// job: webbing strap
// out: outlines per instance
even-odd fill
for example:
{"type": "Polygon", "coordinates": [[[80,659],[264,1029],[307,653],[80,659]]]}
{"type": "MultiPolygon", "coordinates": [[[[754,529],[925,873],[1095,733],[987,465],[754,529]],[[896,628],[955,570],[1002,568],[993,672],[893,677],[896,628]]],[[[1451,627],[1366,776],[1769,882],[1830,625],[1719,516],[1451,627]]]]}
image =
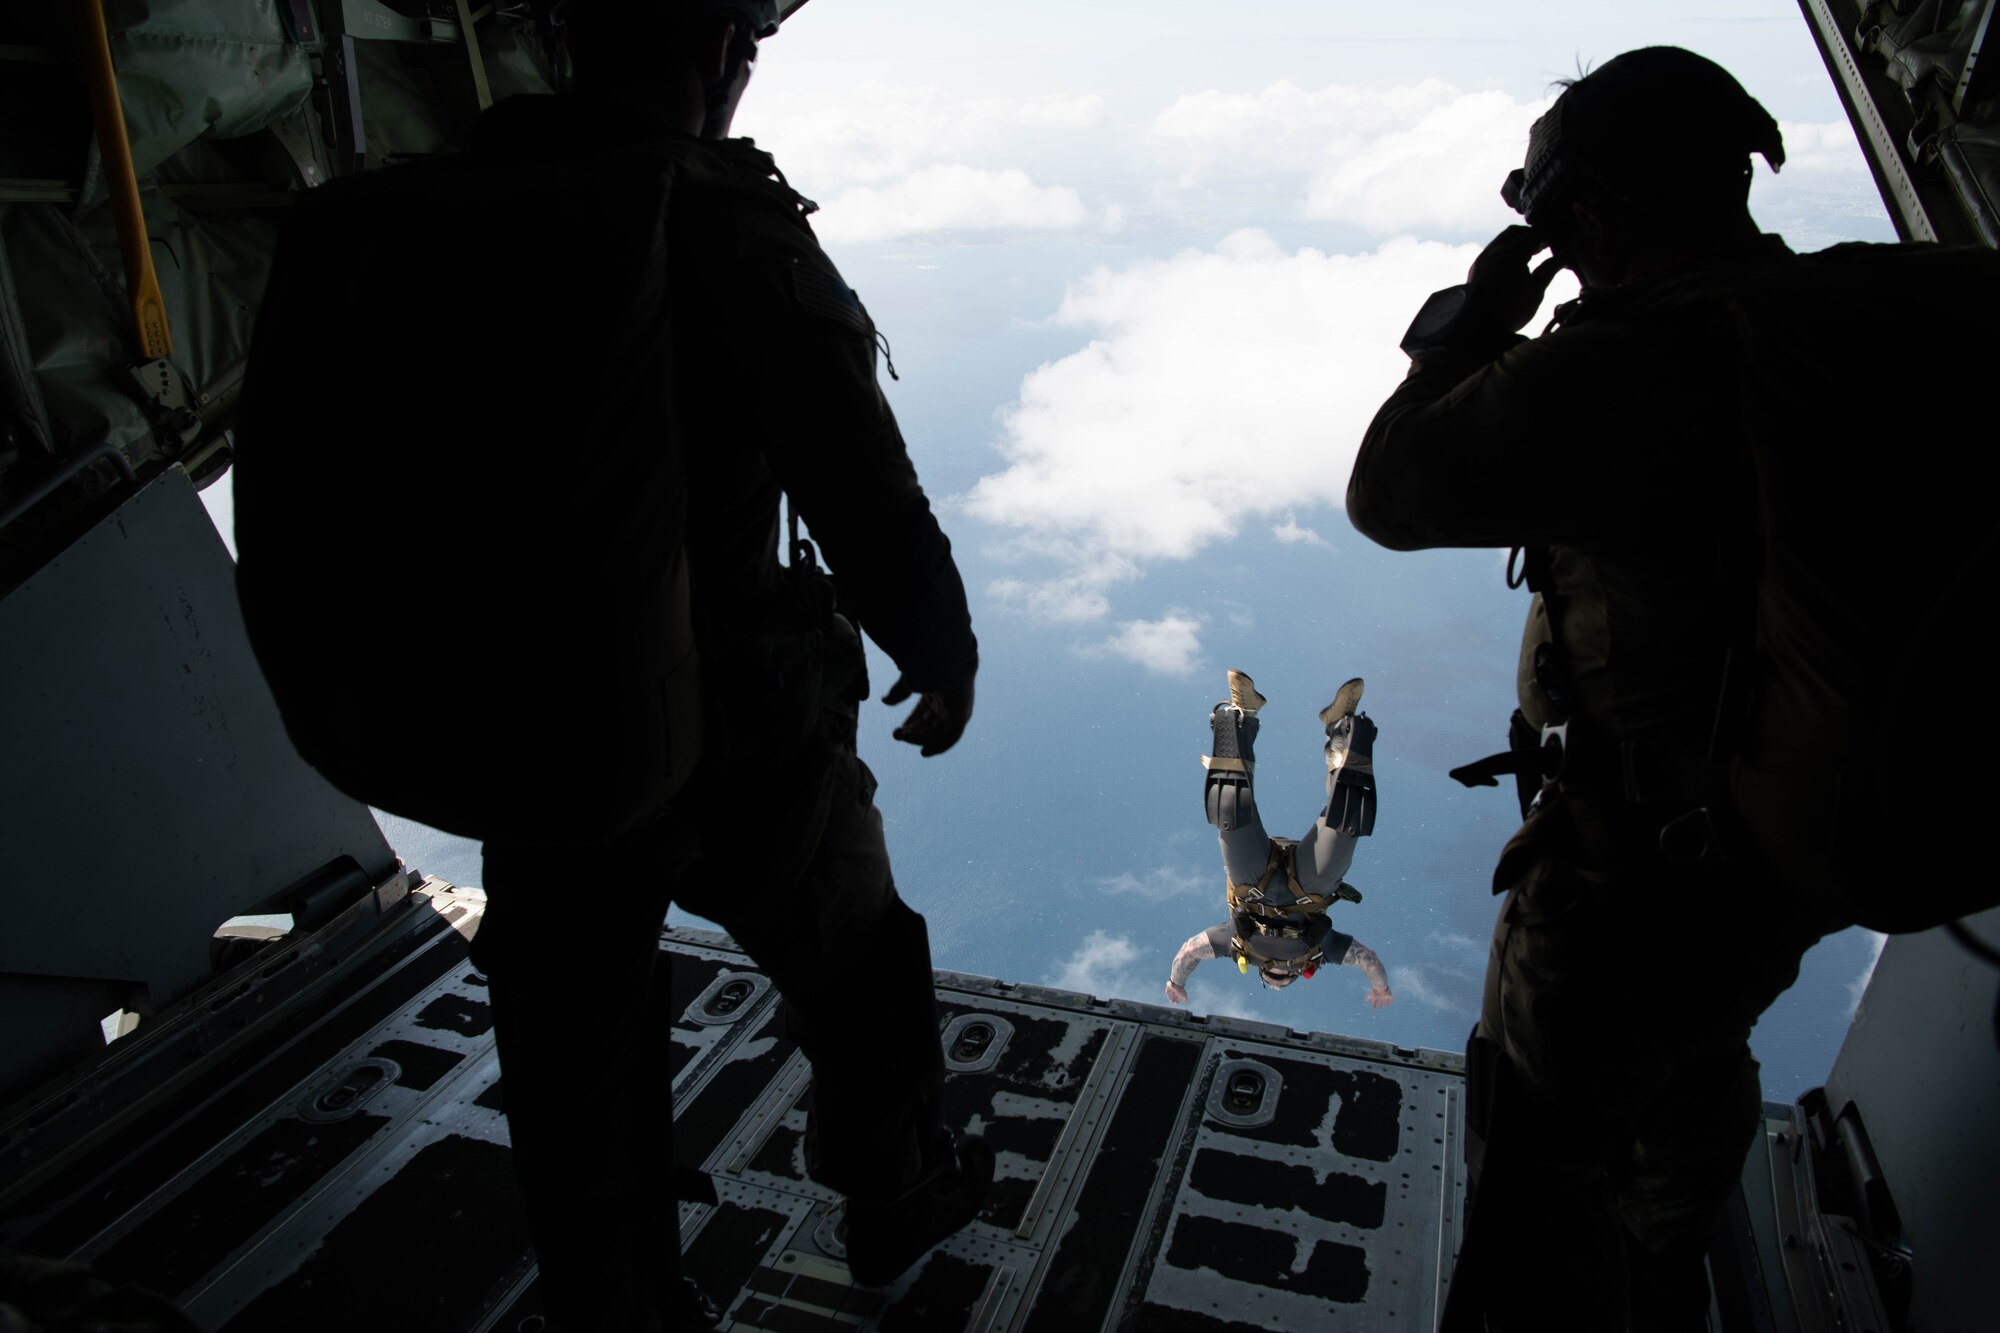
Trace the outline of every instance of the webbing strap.
{"type": "Polygon", "coordinates": [[[794,567],[804,567],[817,572],[819,568],[813,543],[809,539],[801,540],[799,519],[795,502],[786,492],[783,497],[787,517],[788,541],[788,564],[794,567]]]}
{"type": "Polygon", "coordinates": [[[1296,844],[1274,839],[1266,867],[1255,885],[1245,885],[1226,880],[1226,898],[1229,906],[1257,917],[1280,919],[1292,914],[1324,912],[1344,896],[1338,889],[1333,894],[1309,894],[1304,891],[1296,870],[1296,844]],[[1287,882],[1294,895],[1292,902],[1281,905],[1268,904],[1262,901],[1265,892],[1283,862],[1287,882]]]}
{"type": "Polygon", "coordinates": [[[1298,886],[1295,873],[1291,869],[1287,846],[1273,840],[1265,868],[1257,882],[1249,886],[1241,885],[1231,880],[1227,882],[1226,899],[1232,908],[1243,907],[1254,911],[1259,907],[1264,893],[1276,873],[1281,860],[1286,861],[1288,880],[1297,892],[1298,886]]]}

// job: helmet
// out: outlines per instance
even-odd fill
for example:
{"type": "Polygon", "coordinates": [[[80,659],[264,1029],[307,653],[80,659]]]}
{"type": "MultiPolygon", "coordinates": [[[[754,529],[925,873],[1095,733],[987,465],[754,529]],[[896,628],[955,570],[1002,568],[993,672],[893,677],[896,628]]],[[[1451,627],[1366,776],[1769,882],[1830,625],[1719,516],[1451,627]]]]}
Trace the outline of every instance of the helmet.
{"type": "Polygon", "coordinates": [[[672,10],[685,15],[727,15],[740,19],[751,36],[759,40],[775,36],[783,19],[802,7],[806,0],[548,0],[547,11],[558,21],[567,21],[574,10],[586,10],[594,17],[601,13],[607,21],[628,18],[665,17],[672,10]]]}
{"type": "Polygon", "coordinates": [[[760,41],[776,34],[785,13],[798,8],[805,0],[786,5],[779,0],[680,0],[680,3],[695,6],[710,12],[735,13],[743,18],[750,33],[760,41]]]}
{"type": "Polygon", "coordinates": [[[1759,153],[1776,172],[1786,159],[1777,122],[1726,70],[1708,59],[1677,47],[1650,47],[1622,54],[1569,86],[1550,109],[1531,126],[1525,165],[1508,176],[1501,190],[1502,198],[1533,226],[1546,217],[1548,208],[1586,179],[1622,198],[1673,192],[1678,187],[1738,170],[1750,153],[1759,153]]]}

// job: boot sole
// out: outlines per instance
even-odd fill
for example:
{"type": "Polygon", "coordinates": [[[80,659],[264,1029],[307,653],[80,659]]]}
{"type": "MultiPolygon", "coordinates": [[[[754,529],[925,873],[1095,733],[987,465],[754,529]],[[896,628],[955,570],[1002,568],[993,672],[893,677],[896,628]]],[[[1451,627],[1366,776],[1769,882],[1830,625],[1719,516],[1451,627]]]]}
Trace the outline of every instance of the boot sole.
{"type": "Polygon", "coordinates": [[[846,1245],[849,1271],[859,1286],[878,1287],[890,1284],[936,1246],[972,1222],[991,1187],[995,1165],[994,1151],[982,1139],[966,1138],[959,1143],[957,1163],[961,1183],[949,1196],[928,1196],[925,1202],[939,1211],[903,1238],[882,1241],[879,1247],[864,1241],[858,1257],[853,1231],[854,1215],[850,1205],[846,1245]]]}

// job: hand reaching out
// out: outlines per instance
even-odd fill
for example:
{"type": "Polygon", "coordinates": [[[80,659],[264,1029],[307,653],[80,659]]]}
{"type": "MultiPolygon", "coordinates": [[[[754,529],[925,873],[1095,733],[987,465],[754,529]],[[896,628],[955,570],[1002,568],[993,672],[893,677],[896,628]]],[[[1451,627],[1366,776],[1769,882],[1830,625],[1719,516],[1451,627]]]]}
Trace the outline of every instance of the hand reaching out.
{"type": "MultiPolygon", "coordinates": [[[[929,757],[946,752],[960,739],[973,712],[974,686],[969,675],[962,683],[943,690],[923,692],[911,713],[892,734],[895,739],[918,746],[922,756],[929,757]]],[[[915,691],[900,676],[883,697],[883,704],[895,706],[910,698],[915,691]]]]}
{"type": "Polygon", "coordinates": [[[1386,1007],[1392,1003],[1394,998],[1392,992],[1385,987],[1374,987],[1368,993],[1364,1000],[1372,1007],[1378,1009],[1386,1007]]]}
{"type": "Polygon", "coordinates": [[[1167,996],[1174,1005],[1182,1005],[1188,1002],[1187,992],[1184,987],[1170,980],[1166,984],[1165,988],[1167,996]]]}

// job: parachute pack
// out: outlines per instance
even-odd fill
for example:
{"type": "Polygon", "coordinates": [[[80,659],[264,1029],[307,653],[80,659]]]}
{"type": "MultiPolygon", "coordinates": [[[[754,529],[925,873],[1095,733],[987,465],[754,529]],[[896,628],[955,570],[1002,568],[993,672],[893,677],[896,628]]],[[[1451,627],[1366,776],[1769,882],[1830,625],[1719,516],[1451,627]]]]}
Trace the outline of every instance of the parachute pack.
{"type": "MultiPolygon", "coordinates": [[[[1824,903],[1837,917],[1886,932],[1920,931],[2000,903],[2000,881],[1972,867],[1969,836],[1989,814],[1982,769],[1969,762],[1967,739],[1985,723],[1986,612],[1996,572],[1991,502],[2000,474],[1992,440],[1916,412],[1917,395],[1995,359],[2000,338],[1989,312],[2000,307],[2000,255],[1983,248],[1852,244],[1774,262],[1665,281],[1634,297],[1623,310],[1736,339],[1742,419],[1756,480],[1756,532],[1747,552],[1724,541],[1707,554],[1693,532],[1688,560],[1717,563],[1718,586],[1743,593],[1705,759],[1633,749],[1609,757],[1630,801],[1675,800],[1690,808],[1662,829],[1662,851],[1676,861],[1755,856],[1801,899],[1824,903]]],[[[1515,713],[1509,750],[1453,771],[1468,787],[1516,773],[1524,805],[1594,738],[1574,720],[1539,734],[1515,713]]]]}
{"type": "Polygon", "coordinates": [[[1754,645],[1741,699],[1725,700],[1723,724],[1742,735],[1728,774],[1733,807],[1766,858],[1799,892],[1828,892],[1851,920],[1888,933],[1923,929],[2000,903],[2000,883],[1970,862],[1971,837],[1991,809],[1980,768],[1969,761],[1967,738],[1984,730],[1988,689],[1973,673],[1986,663],[1995,566],[1991,501],[2000,472],[1991,437],[1961,433],[1975,419],[1916,416],[1908,393],[1993,362],[2000,345],[1991,312],[2000,306],[2000,255],[1982,248],[1842,245],[1777,266],[1729,292],[1729,303],[1745,351],[1743,401],[1758,482],[1762,559],[1755,590],[1754,645]]]}
{"type": "Polygon", "coordinates": [[[254,336],[237,467],[239,589],[252,640],[298,751],[338,787],[367,803],[464,836],[569,842],[616,836],[658,813],[700,756],[701,708],[683,535],[686,499],[681,445],[674,432],[666,212],[676,174],[673,143],[509,148],[505,136],[489,136],[470,151],[347,177],[307,193],[287,220],[254,336]]]}

